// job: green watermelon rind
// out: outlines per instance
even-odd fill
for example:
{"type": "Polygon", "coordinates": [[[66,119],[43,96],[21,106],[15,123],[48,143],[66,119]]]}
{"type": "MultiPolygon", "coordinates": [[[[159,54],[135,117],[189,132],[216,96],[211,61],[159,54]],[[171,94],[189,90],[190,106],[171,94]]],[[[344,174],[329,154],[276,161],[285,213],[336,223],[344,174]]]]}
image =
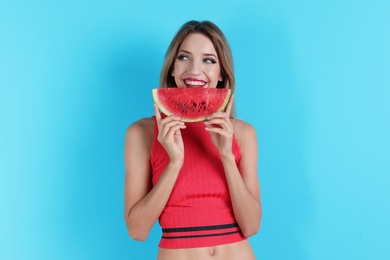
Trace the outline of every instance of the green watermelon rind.
{"type": "MultiPolygon", "coordinates": [[[[161,112],[167,116],[176,115],[181,117],[181,121],[190,123],[193,122],[198,122],[205,121],[209,115],[201,116],[200,116],[196,118],[186,118],[184,115],[176,114],[169,110],[169,108],[164,106],[160,100],[158,96],[158,91],[162,88],[158,88],[156,89],[152,89],[152,94],[154,102],[156,103],[161,112]]],[[[230,99],[231,95],[231,90],[227,88],[227,93],[221,106],[213,112],[211,113],[224,111],[230,99]]],[[[212,89],[207,89],[210,90],[212,89]]]]}

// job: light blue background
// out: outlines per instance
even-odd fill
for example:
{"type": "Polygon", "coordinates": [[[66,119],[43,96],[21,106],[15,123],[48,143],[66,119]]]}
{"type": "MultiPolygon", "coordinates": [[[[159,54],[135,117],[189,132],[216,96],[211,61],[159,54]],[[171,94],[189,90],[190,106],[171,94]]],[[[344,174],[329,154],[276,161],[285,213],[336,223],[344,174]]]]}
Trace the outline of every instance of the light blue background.
{"type": "Polygon", "coordinates": [[[128,237],[123,218],[123,142],[126,126],[140,118],[152,115],[151,89],[157,87],[163,56],[170,40],[181,24],[191,19],[210,19],[221,27],[231,44],[234,53],[237,82],[236,94],[238,117],[253,124],[257,130],[259,142],[259,172],[262,190],[263,216],[261,232],[250,239],[258,259],[390,259],[389,239],[390,229],[390,150],[390,104],[390,2],[386,0],[268,1],[100,1],[20,1],[2,0],[0,6],[0,259],[155,259],[160,232],[157,224],[145,243],[134,242],[128,237]]]}

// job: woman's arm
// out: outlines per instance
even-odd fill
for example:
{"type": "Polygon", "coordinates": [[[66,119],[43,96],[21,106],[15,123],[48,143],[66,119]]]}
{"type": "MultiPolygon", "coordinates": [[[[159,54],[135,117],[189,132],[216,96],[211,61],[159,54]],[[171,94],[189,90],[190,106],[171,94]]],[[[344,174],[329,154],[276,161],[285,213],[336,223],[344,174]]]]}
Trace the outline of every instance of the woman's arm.
{"type": "Polygon", "coordinates": [[[125,184],[124,191],[125,209],[124,216],[128,231],[130,236],[136,240],[145,241],[151,229],[161,213],[167,202],[173,188],[182,165],[184,156],[183,147],[180,130],[185,127],[177,118],[173,117],[161,118],[157,109],[156,116],[159,129],[159,134],[158,139],[165,149],[170,157],[170,161],[165,169],[156,185],[152,189],[150,185],[151,179],[150,154],[153,141],[154,125],[152,119],[144,119],[137,122],[129,127],[126,134],[125,147],[125,184]]]}
{"type": "Polygon", "coordinates": [[[260,188],[258,176],[258,157],[257,140],[255,131],[252,126],[241,121],[236,122],[234,126],[237,139],[240,145],[241,151],[241,158],[238,167],[237,166],[234,155],[223,157],[221,157],[224,168],[232,203],[234,214],[244,236],[248,237],[254,235],[259,231],[262,212],[260,197],[260,188]]]}
{"type": "Polygon", "coordinates": [[[258,165],[258,153],[256,133],[252,126],[242,121],[231,119],[229,117],[234,97],[232,97],[225,112],[218,112],[211,115],[206,123],[206,130],[208,130],[215,145],[219,152],[225,172],[235,217],[240,228],[244,236],[248,237],[253,235],[259,231],[262,212],[260,197],[260,188],[257,169],[258,165]],[[232,143],[235,135],[241,147],[241,158],[237,167],[234,155],[232,151],[232,143]]]}

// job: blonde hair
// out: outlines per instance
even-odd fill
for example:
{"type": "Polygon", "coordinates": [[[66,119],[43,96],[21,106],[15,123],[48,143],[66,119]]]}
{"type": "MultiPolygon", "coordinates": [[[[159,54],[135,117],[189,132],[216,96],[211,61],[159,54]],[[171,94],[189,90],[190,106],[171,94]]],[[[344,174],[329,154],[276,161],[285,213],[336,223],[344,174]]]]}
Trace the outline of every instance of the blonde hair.
{"type": "Polygon", "coordinates": [[[174,79],[171,75],[176,57],[181,44],[187,36],[193,33],[201,33],[210,39],[213,44],[218,56],[219,62],[220,62],[222,81],[218,82],[217,88],[229,88],[234,94],[235,84],[232,53],[228,42],[222,31],[221,31],[217,25],[209,21],[201,21],[201,22],[192,20],[184,24],[178,31],[171,42],[167,50],[160,75],[160,87],[163,88],[177,87],[174,79]]]}

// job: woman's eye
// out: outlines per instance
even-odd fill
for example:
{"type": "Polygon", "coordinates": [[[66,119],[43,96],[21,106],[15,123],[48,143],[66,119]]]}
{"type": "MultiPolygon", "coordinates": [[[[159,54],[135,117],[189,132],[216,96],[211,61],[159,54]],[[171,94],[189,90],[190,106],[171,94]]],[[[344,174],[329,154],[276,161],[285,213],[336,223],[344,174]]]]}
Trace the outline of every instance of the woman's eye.
{"type": "Polygon", "coordinates": [[[184,55],[179,55],[177,58],[177,59],[182,60],[189,60],[189,57],[188,57],[184,55]]]}
{"type": "Polygon", "coordinates": [[[204,62],[210,64],[214,64],[217,62],[213,59],[205,59],[204,62]]]}

